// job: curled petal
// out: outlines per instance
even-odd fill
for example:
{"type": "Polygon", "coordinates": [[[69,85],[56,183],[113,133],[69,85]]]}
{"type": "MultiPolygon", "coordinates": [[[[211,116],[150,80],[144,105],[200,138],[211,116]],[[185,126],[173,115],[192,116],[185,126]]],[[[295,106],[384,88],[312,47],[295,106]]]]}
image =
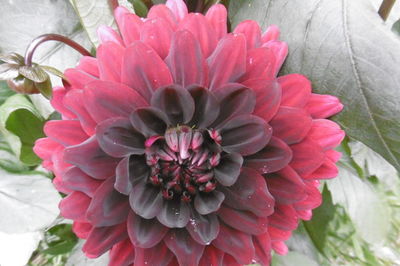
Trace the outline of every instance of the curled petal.
{"type": "Polygon", "coordinates": [[[345,137],[345,132],[335,123],[329,120],[323,119],[317,119],[313,121],[312,126],[309,132],[307,137],[312,139],[318,143],[325,151],[332,149],[339,145],[345,137]]]}
{"type": "Polygon", "coordinates": [[[51,160],[52,154],[53,154],[55,150],[62,148],[62,147],[59,143],[54,141],[49,138],[41,138],[36,140],[35,145],[33,149],[34,151],[41,159],[46,160],[51,160]]]}
{"type": "Polygon", "coordinates": [[[342,105],[337,97],[329,95],[324,95],[316,94],[312,93],[310,99],[305,108],[310,113],[313,118],[317,119],[322,118],[326,118],[334,115],[338,113],[343,109],[343,105],[342,105]]]}

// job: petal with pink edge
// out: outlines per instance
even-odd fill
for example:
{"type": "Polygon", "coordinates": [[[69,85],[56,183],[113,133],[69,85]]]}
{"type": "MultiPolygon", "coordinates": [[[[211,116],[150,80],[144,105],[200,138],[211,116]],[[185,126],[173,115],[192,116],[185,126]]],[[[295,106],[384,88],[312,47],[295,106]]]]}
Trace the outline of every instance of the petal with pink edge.
{"type": "Polygon", "coordinates": [[[278,202],[275,206],[275,210],[273,214],[269,217],[269,226],[275,227],[279,229],[287,231],[291,231],[297,228],[298,224],[298,218],[295,210],[292,205],[286,205],[278,204],[278,202]]]}
{"type": "Polygon", "coordinates": [[[97,80],[97,77],[91,75],[83,71],[76,69],[69,69],[65,70],[64,75],[66,77],[67,81],[73,88],[78,89],[84,89],[85,86],[92,81],[97,80]]]}
{"type": "Polygon", "coordinates": [[[224,254],[223,252],[216,248],[211,245],[207,245],[209,246],[206,246],[201,259],[200,258],[199,266],[222,265],[224,254]]]}
{"type": "Polygon", "coordinates": [[[310,99],[305,108],[310,113],[312,117],[316,119],[321,118],[326,118],[334,115],[338,113],[343,109],[343,105],[342,105],[337,97],[329,95],[324,95],[316,94],[312,93],[310,99]]]}
{"type": "Polygon", "coordinates": [[[322,165],[326,157],[321,146],[320,146],[314,141],[307,138],[300,143],[291,146],[293,154],[293,158],[290,165],[299,175],[303,177],[309,175],[322,165]]]}
{"type": "Polygon", "coordinates": [[[184,1],[182,0],[167,0],[166,5],[172,12],[177,20],[178,21],[180,21],[184,19],[188,14],[188,10],[186,5],[184,1]]]}
{"type": "Polygon", "coordinates": [[[171,29],[175,31],[177,26],[177,21],[174,15],[170,9],[164,5],[155,5],[151,7],[147,15],[147,18],[152,19],[157,18],[161,18],[169,25],[171,29]]]}
{"type": "Polygon", "coordinates": [[[247,20],[243,21],[237,25],[233,32],[236,33],[240,33],[246,36],[247,49],[257,48],[257,47],[261,46],[261,30],[259,25],[256,21],[252,20],[247,20]]]}
{"type": "Polygon", "coordinates": [[[121,82],[121,76],[122,60],[125,48],[120,45],[113,42],[108,42],[103,43],[98,47],[96,55],[98,62],[100,78],[101,80],[108,81],[121,82]]]}
{"type": "Polygon", "coordinates": [[[113,42],[121,46],[124,46],[124,44],[121,38],[117,32],[109,26],[101,25],[97,30],[98,38],[99,36],[100,43],[111,42],[113,42]]]}
{"type": "Polygon", "coordinates": [[[83,192],[84,193],[90,197],[93,197],[94,194],[97,189],[102,183],[101,181],[94,179],[76,167],[71,167],[66,171],[62,177],[63,185],[66,188],[70,190],[83,192]]]}
{"type": "Polygon", "coordinates": [[[168,54],[170,47],[173,31],[169,26],[164,19],[160,18],[150,19],[146,20],[144,24],[141,28],[141,41],[154,49],[163,60],[168,54]]]}
{"type": "MultiPolygon", "coordinates": [[[[140,265],[163,266],[171,265],[170,263],[174,256],[173,254],[167,247],[163,242],[162,242],[157,245],[151,248],[143,248],[135,247],[135,258],[133,266],[134,265],[140,265]]],[[[178,265],[176,264],[171,264],[174,265],[178,265]]]]}
{"type": "Polygon", "coordinates": [[[332,121],[324,119],[317,119],[313,121],[312,126],[309,132],[307,137],[312,139],[318,143],[325,151],[332,149],[339,145],[345,137],[345,132],[340,129],[339,125],[332,121]]]}
{"type": "Polygon", "coordinates": [[[125,7],[119,6],[115,9],[114,13],[118,26],[120,32],[123,39],[123,41],[126,47],[133,43],[135,41],[136,41],[140,39],[140,31],[141,27],[143,24],[143,22],[137,15],[133,14],[128,10],[125,7]]]}
{"type": "Polygon", "coordinates": [[[303,108],[309,100],[311,96],[311,82],[307,78],[302,75],[296,74],[290,74],[288,75],[282,76],[278,78],[278,81],[281,86],[282,90],[282,96],[281,105],[286,106],[294,107],[303,108]]]}
{"type": "Polygon", "coordinates": [[[97,58],[96,58],[89,56],[84,56],[80,59],[79,63],[76,68],[91,75],[95,77],[99,77],[99,71],[98,62],[97,58]]]}
{"type": "Polygon", "coordinates": [[[217,40],[219,40],[223,38],[227,33],[227,11],[224,5],[220,4],[217,4],[210,7],[206,14],[206,18],[213,29],[214,29],[217,40]]]}
{"type": "Polygon", "coordinates": [[[64,146],[76,145],[84,141],[88,138],[88,135],[83,131],[79,121],[75,120],[51,120],[46,123],[44,127],[44,131],[47,136],[51,139],[59,143],[64,146]]]}
{"type": "Polygon", "coordinates": [[[262,39],[262,43],[264,44],[271,41],[275,41],[279,39],[280,33],[280,32],[279,28],[275,25],[270,25],[264,33],[263,32],[262,39]]]}
{"type": "Polygon", "coordinates": [[[76,192],[73,192],[63,199],[60,201],[59,206],[61,213],[65,218],[80,222],[84,222],[86,221],[85,217],[87,209],[90,203],[91,199],[90,197],[83,193],[75,191],[76,192]]]}
{"type": "Polygon", "coordinates": [[[126,239],[114,245],[110,251],[110,260],[108,266],[128,266],[134,264],[135,252],[134,248],[129,239],[126,239]]]}
{"type": "Polygon", "coordinates": [[[50,101],[51,104],[54,108],[56,110],[61,114],[63,119],[76,119],[76,115],[72,112],[65,107],[67,106],[64,106],[63,100],[67,92],[67,90],[63,87],[54,87],[53,89],[53,93],[52,97],[50,101]]]}

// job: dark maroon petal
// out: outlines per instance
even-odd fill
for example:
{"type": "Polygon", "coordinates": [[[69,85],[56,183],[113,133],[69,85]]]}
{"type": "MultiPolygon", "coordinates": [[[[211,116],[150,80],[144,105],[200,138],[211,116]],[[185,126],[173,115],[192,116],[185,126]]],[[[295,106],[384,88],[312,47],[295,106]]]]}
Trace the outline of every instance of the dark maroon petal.
{"type": "Polygon", "coordinates": [[[150,137],[156,135],[163,135],[167,128],[168,119],[166,115],[157,108],[147,107],[149,108],[140,108],[131,114],[130,120],[134,128],[141,132],[141,133],[147,137],[150,137]]]}
{"type": "Polygon", "coordinates": [[[202,245],[193,240],[191,236],[183,229],[174,229],[169,231],[169,232],[164,239],[164,241],[168,248],[174,253],[177,258],[179,265],[198,265],[199,261],[203,254],[204,249],[204,245],[202,245]]]}
{"type": "Polygon", "coordinates": [[[290,165],[299,175],[303,176],[307,176],[313,172],[322,165],[325,159],[325,154],[322,147],[320,146],[314,141],[308,138],[300,143],[290,146],[292,150],[293,154],[293,158],[290,165]]]}
{"type": "Polygon", "coordinates": [[[157,219],[164,225],[170,228],[182,228],[186,226],[190,218],[190,209],[188,203],[177,199],[171,200],[165,200],[161,209],[157,214],[157,219]]]}
{"type": "Polygon", "coordinates": [[[281,105],[302,108],[307,104],[311,96],[311,82],[305,77],[301,75],[297,74],[291,74],[279,77],[277,80],[281,86],[282,90],[282,100],[281,105]]]}
{"type": "Polygon", "coordinates": [[[170,71],[167,66],[157,53],[149,46],[139,41],[136,41],[128,47],[125,51],[122,69],[122,83],[123,83],[134,89],[146,99],[149,101],[153,92],[158,88],[172,84],[173,82],[170,71]]]}
{"type": "Polygon", "coordinates": [[[64,187],[71,190],[80,191],[86,194],[90,197],[92,197],[95,191],[101,183],[101,181],[94,179],[86,174],[78,168],[76,167],[72,167],[66,171],[62,177],[62,183],[63,187],[64,187]]]}
{"type": "Polygon", "coordinates": [[[243,159],[242,156],[236,153],[232,153],[228,154],[224,154],[221,158],[220,163],[214,169],[214,175],[218,182],[224,186],[229,186],[233,185],[236,181],[240,173],[240,169],[241,169],[243,163],[243,159]]]}
{"type": "Polygon", "coordinates": [[[253,154],[263,149],[270,139],[272,134],[272,128],[262,119],[256,116],[252,115],[243,115],[234,118],[227,123],[221,130],[222,143],[221,145],[224,151],[231,153],[234,152],[238,153],[244,156],[253,154]]]}
{"type": "Polygon", "coordinates": [[[289,166],[288,166],[276,173],[271,174],[267,176],[266,180],[268,185],[269,190],[277,202],[283,204],[291,204],[303,199],[306,197],[305,189],[305,185],[300,176],[289,166]]]}
{"type": "Polygon", "coordinates": [[[219,230],[219,222],[217,216],[214,214],[205,215],[201,215],[195,211],[192,210],[190,221],[187,225],[186,229],[194,240],[203,245],[208,245],[217,237],[219,230]]]}
{"type": "Polygon", "coordinates": [[[213,192],[206,193],[202,193],[202,192],[198,193],[195,197],[194,204],[196,211],[203,215],[209,214],[218,210],[224,200],[225,197],[223,193],[218,191],[211,191],[213,192]]]}
{"type": "Polygon", "coordinates": [[[268,233],[264,233],[266,234],[256,235],[258,236],[253,236],[253,242],[255,249],[255,253],[256,261],[262,265],[270,265],[271,261],[271,241],[270,237],[268,233]]]}
{"type": "Polygon", "coordinates": [[[110,41],[101,44],[98,48],[96,52],[96,59],[97,57],[100,78],[101,80],[108,81],[121,82],[121,70],[123,55],[125,49],[121,45],[110,41]]]}
{"type": "Polygon", "coordinates": [[[102,184],[96,191],[94,195],[87,211],[86,218],[90,222],[96,227],[116,225],[126,220],[129,209],[129,204],[128,197],[120,193],[114,189],[115,178],[109,178],[102,183],[102,184]]]}
{"type": "Polygon", "coordinates": [[[256,98],[254,94],[250,88],[245,87],[241,84],[235,83],[230,83],[213,92],[215,96],[216,96],[220,103],[220,109],[218,117],[214,122],[212,126],[218,128],[222,127],[224,123],[225,123],[235,116],[252,113],[254,109],[256,102],[256,98]]]}
{"type": "Polygon", "coordinates": [[[135,247],[135,259],[133,265],[139,265],[160,266],[165,266],[170,265],[171,260],[173,259],[173,254],[167,247],[163,242],[162,242],[157,245],[151,248],[143,248],[135,247]]]}
{"type": "Polygon", "coordinates": [[[243,85],[248,87],[252,89],[256,96],[256,105],[254,109],[254,114],[263,118],[267,122],[271,120],[274,116],[278,110],[280,105],[282,92],[279,84],[276,80],[256,79],[252,79],[244,82],[243,81],[243,85]]]}
{"type": "Polygon", "coordinates": [[[272,137],[270,141],[263,149],[256,153],[246,157],[244,165],[250,168],[257,169],[261,174],[265,174],[275,172],[287,166],[292,159],[292,152],[289,146],[284,142],[278,138],[272,137]]]}
{"type": "Polygon", "coordinates": [[[170,51],[168,56],[165,60],[171,71],[175,84],[178,84],[184,87],[194,84],[202,86],[207,86],[208,76],[208,67],[203,56],[200,46],[198,42],[191,32],[184,30],[175,32],[173,37],[170,51]]]}
{"type": "Polygon", "coordinates": [[[216,266],[223,265],[222,263],[224,255],[224,253],[211,245],[207,246],[206,246],[201,259],[199,263],[199,266],[216,266]]]}
{"type": "Polygon", "coordinates": [[[288,144],[293,144],[298,143],[303,140],[311,128],[312,124],[312,120],[310,115],[303,109],[291,107],[287,107],[281,106],[277,113],[271,121],[269,122],[273,129],[273,135],[279,138],[284,141],[288,144]]]}
{"type": "Polygon", "coordinates": [[[131,191],[133,186],[138,182],[140,182],[143,178],[147,177],[149,173],[149,169],[146,163],[144,156],[132,155],[133,156],[127,157],[120,161],[116,169],[116,181],[114,185],[115,189],[121,193],[126,194],[124,195],[129,195],[131,191]]]}
{"type": "Polygon", "coordinates": [[[128,117],[130,113],[139,107],[143,107],[148,105],[147,101],[139,94],[131,88],[122,84],[114,82],[97,80],[89,83],[84,91],[85,100],[84,101],[86,109],[97,123],[107,119],[119,116],[124,117],[128,117]]]}
{"type": "Polygon", "coordinates": [[[246,265],[251,263],[255,253],[251,235],[247,234],[231,228],[221,223],[220,227],[220,231],[217,238],[212,243],[215,247],[233,256],[239,264],[246,265]]]}
{"type": "Polygon", "coordinates": [[[219,104],[217,100],[213,94],[208,90],[202,87],[196,86],[192,86],[188,88],[188,90],[192,97],[194,101],[195,108],[194,113],[192,119],[189,124],[194,126],[198,128],[205,128],[214,122],[217,117],[219,113],[219,104]]]}
{"type": "Polygon", "coordinates": [[[298,218],[295,210],[292,205],[288,205],[276,204],[274,213],[269,217],[269,225],[276,228],[287,231],[291,231],[296,229],[298,225],[298,218]]]}
{"type": "Polygon", "coordinates": [[[135,213],[146,219],[150,219],[155,217],[160,212],[163,207],[163,199],[159,189],[145,183],[145,180],[143,180],[134,185],[130,194],[129,200],[131,207],[135,213]]]}
{"type": "Polygon", "coordinates": [[[91,198],[86,195],[86,194],[79,192],[75,191],[70,194],[66,197],[61,200],[59,204],[59,208],[63,217],[74,220],[75,221],[82,221],[82,222],[86,221],[85,217],[86,211],[90,203],[91,198]]]}
{"type": "Polygon", "coordinates": [[[69,146],[78,144],[82,142],[88,138],[88,136],[82,129],[80,122],[76,120],[51,120],[46,123],[43,130],[48,137],[64,146],[69,146]]]}
{"type": "Polygon", "coordinates": [[[129,120],[125,118],[112,118],[102,122],[97,126],[96,131],[96,136],[98,140],[100,146],[105,152],[111,156],[119,158],[127,156],[133,154],[144,154],[144,149],[145,137],[140,133],[133,128],[129,120]]]}
{"type": "Polygon", "coordinates": [[[93,258],[98,257],[108,251],[112,246],[128,237],[126,229],[126,222],[118,225],[113,226],[101,227],[93,228],[89,234],[87,239],[85,243],[82,248],[82,250],[88,257],[93,258]]]}
{"type": "Polygon", "coordinates": [[[110,260],[108,266],[128,266],[133,264],[135,256],[135,251],[133,246],[130,241],[130,239],[126,239],[126,240],[120,242],[114,245],[110,251],[110,260]]]}
{"type": "Polygon", "coordinates": [[[237,81],[246,71],[246,41],[244,36],[240,34],[229,34],[221,39],[218,44],[216,48],[212,54],[207,60],[209,67],[209,71],[210,83],[209,87],[211,90],[216,89],[222,86],[227,83],[237,81]]]}
{"type": "Polygon", "coordinates": [[[159,223],[157,219],[144,219],[132,212],[130,212],[128,218],[127,223],[128,233],[131,241],[136,247],[145,248],[149,248],[153,247],[159,243],[164,237],[167,232],[170,229],[166,227],[159,223]]]}
{"type": "Polygon", "coordinates": [[[248,211],[238,210],[222,205],[218,212],[218,218],[222,220],[224,223],[237,230],[249,234],[256,235],[261,234],[267,232],[268,228],[268,217],[260,217],[248,211]]]}
{"type": "Polygon", "coordinates": [[[158,89],[154,94],[151,100],[151,105],[159,109],[165,113],[169,119],[170,125],[174,126],[180,124],[185,124],[189,122],[192,118],[194,113],[194,103],[193,99],[190,94],[187,90],[181,87],[175,86],[171,86],[158,89]]]}
{"type": "Polygon", "coordinates": [[[238,263],[234,257],[226,253],[225,253],[223,258],[223,262],[222,265],[237,266],[242,266],[242,264],[238,263]]]}
{"type": "Polygon", "coordinates": [[[64,158],[65,162],[75,165],[87,174],[97,179],[105,179],[108,177],[115,175],[115,168],[118,163],[118,159],[113,158],[108,155],[100,148],[95,135],[87,140],[79,145],[71,146],[65,149],[64,154],[64,158]]]}
{"type": "Polygon", "coordinates": [[[219,189],[224,193],[225,197],[224,204],[236,209],[241,210],[245,210],[250,211],[257,215],[257,216],[266,217],[273,213],[274,209],[274,200],[268,190],[264,177],[260,175],[257,171],[246,167],[242,167],[241,173],[237,181],[233,186],[229,187],[220,187],[219,189]]]}

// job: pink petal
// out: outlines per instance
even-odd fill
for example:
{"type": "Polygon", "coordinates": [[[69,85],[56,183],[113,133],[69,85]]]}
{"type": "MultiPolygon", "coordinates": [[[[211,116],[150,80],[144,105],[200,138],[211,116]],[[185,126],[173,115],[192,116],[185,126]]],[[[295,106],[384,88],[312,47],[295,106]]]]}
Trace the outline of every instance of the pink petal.
{"type": "Polygon", "coordinates": [[[50,160],[54,151],[59,148],[62,148],[62,146],[58,143],[54,141],[49,138],[41,138],[36,140],[35,145],[33,148],[34,151],[41,159],[46,160],[50,160]]]}
{"type": "Polygon", "coordinates": [[[256,95],[256,104],[254,114],[262,118],[268,123],[274,116],[278,110],[280,105],[281,99],[281,89],[279,85],[275,80],[257,79],[253,79],[243,82],[244,86],[251,88],[256,95]]]}
{"type": "Polygon", "coordinates": [[[345,132],[334,122],[329,120],[323,119],[317,119],[313,121],[312,126],[308,134],[308,138],[312,139],[320,145],[324,150],[324,151],[332,149],[339,145],[345,136],[345,132]]]}
{"type": "Polygon", "coordinates": [[[269,225],[285,231],[290,231],[296,229],[298,225],[298,219],[297,214],[295,210],[292,205],[288,205],[276,204],[275,207],[275,211],[269,218],[269,225]]]}
{"type": "Polygon", "coordinates": [[[97,78],[87,73],[77,69],[73,68],[65,70],[64,74],[68,81],[68,82],[73,88],[78,89],[83,89],[86,85],[87,84],[94,80],[97,80],[97,78]]]}
{"type": "Polygon", "coordinates": [[[300,218],[303,220],[307,221],[311,220],[312,216],[312,210],[302,210],[300,211],[296,210],[299,217],[300,218]]]}
{"type": "Polygon", "coordinates": [[[54,87],[53,89],[53,93],[52,97],[50,101],[51,104],[54,108],[56,110],[62,115],[63,119],[75,119],[76,117],[76,115],[67,109],[64,105],[63,100],[67,92],[67,90],[63,87],[54,87]]]}
{"type": "Polygon", "coordinates": [[[272,73],[274,77],[276,77],[282,65],[285,60],[288,53],[288,47],[287,43],[279,41],[271,41],[273,42],[268,42],[263,45],[263,46],[272,50],[275,57],[274,64],[272,69],[273,71],[272,73]]]}
{"type": "Polygon", "coordinates": [[[217,40],[219,40],[223,38],[227,33],[227,11],[224,5],[220,4],[218,4],[211,6],[211,7],[206,14],[206,18],[211,26],[215,31],[216,36],[217,40]]]}
{"type": "Polygon", "coordinates": [[[306,139],[300,143],[291,146],[293,153],[293,157],[292,161],[290,165],[297,173],[303,177],[308,175],[315,171],[315,170],[321,166],[325,159],[325,155],[322,148],[315,142],[309,139],[306,139]]]}
{"type": "Polygon", "coordinates": [[[170,263],[172,259],[173,261],[174,256],[173,254],[162,241],[159,244],[154,247],[150,248],[143,248],[135,247],[135,259],[133,265],[144,265],[165,266],[169,265],[171,266],[175,266],[179,264],[175,263],[170,263]]]}
{"type": "Polygon", "coordinates": [[[170,46],[173,31],[169,26],[164,19],[160,18],[155,18],[153,19],[148,19],[141,28],[141,41],[154,49],[163,60],[168,54],[170,46]]]}
{"type": "Polygon", "coordinates": [[[124,44],[120,36],[115,30],[108,26],[102,25],[97,29],[97,33],[99,38],[100,43],[111,42],[113,42],[121,46],[124,46],[124,44]]]}
{"type": "Polygon", "coordinates": [[[272,241],[284,241],[288,240],[291,236],[292,235],[292,231],[283,230],[270,226],[268,229],[269,234],[272,241]]]}
{"type": "Polygon", "coordinates": [[[85,217],[87,209],[90,203],[91,199],[90,197],[83,193],[75,191],[76,192],[73,192],[63,199],[61,201],[59,204],[59,208],[63,217],[77,221],[83,222],[86,221],[85,217]]]}
{"type": "Polygon", "coordinates": [[[264,233],[266,234],[256,235],[258,236],[253,236],[253,242],[255,249],[255,255],[256,261],[262,265],[270,265],[271,259],[271,241],[270,237],[268,233],[264,233]]]}
{"type": "Polygon", "coordinates": [[[276,241],[275,243],[275,241],[271,243],[272,247],[277,254],[282,255],[286,255],[288,252],[288,248],[284,242],[280,241],[276,241]]]}
{"type": "Polygon", "coordinates": [[[119,83],[107,81],[102,81],[98,80],[90,83],[86,86],[86,90],[84,91],[85,101],[85,107],[96,122],[99,123],[109,118],[119,117],[117,116],[127,117],[137,108],[147,106],[148,104],[138,92],[131,88],[119,83]]]}
{"type": "Polygon", "coordinates": [[[128,10],[124,7],[120,6],[115,9],[114,14],[115,17],[118,25],[119,30],[122,36],[124,44],[127,47],[135,41],[139,40],[140,38],[140,29],[143,24],[143,22],[137,15],[133,14],[128,10]]]}
{"type": "Polygon", "coordinates": [[[188,10],[186,5],[183,0],[167,0],[166,5],[172,12],[175,16],[178,22],[179,21],[183,20],[187,15],[188,14],[188,10]]]}
{"type": "Polygon", "coordinates": [[[164,5],[155,5],[150,8],[150,9],[147,16],[148,19],[160,18],[164,19],[164,21],[168,23],[168,24],[172,30],[175,30],[177,26],[177,21],[174,15],[170,9],[164,5]]]}
{"type": "Polygon", "coordinates": [[[84,193],[90,197],[93,197],[93,194],[102,183],[101,181],[94,179],[80,170],[80,169],[76,167],[72,167],[65,171],[65,172],[62,177],[63,184],[62,184],[65,188],[70,190],[73,191],[79,191],[84,193]]]}
{"type": "Polygon", "coordinates": [[[294,204],[293,205],[296,210],[308,210],[316,208],[322,203],[322,196],[318,188],[313,185],[315,184],[307,182],[306,190],[307,196],[304,200],[303,200],[294,204]]]}
{"type": "Polygon", "coordinates": [[[123,83],[133,88],[147,100],[149,101],[153,92],[160,87],[172,84],[173,82],[170,71],[167,66],[155,51],[147,45],[141,42],[136,42],[127,48],[125,52],[122,70],[122,83],[123,83]]]}
{"type": "Polygon", "coordinates": [[[109,254],[110,254],[110,258],[108,266],[128,266],[133,264],[134,262],[135,256],[135,252],[134,248],[129,239],[120,242],[114,245],[111,250],[109,254]]]}
{"type": "Polygon", "coordinates": [[[261,44],[261,31],[260,27],[256,21],[252,20],[246,20],[244,21],[243,21],[237,25],[233,32],[236,33],[240,33],[244,34],[246,38],[247,48],[248,49],[256,48],[260,46],[261,44]]]}
{"type": "Polygon", "coordinates": [[[98,60],[100,79],[106,81],[110,81],[121,82],[121,76],[122,60],[125,49],[120,45],[113,42],[108,42],[103,43],[98,47],[96,57],[97,55],[98,60]]]}
{"type": "Polygon", "coordinates": [[[338,169],[336,165],[333,161],[328,158],[325,158],[325,159],[321,166],[312,173],[306,176],[303,176],[305,180],[306,179],[329,179],[338,176],[338,169]]]}
{"type": "Polygon", "coordinates": [[[310,113],[313,118],[325,118],[329,117],[338,113],[343,109],[343,105],[341,104],[339,99],[337,97],[329,95],[324,95],[316,94],[312,93],[310,99],[305,108],[310,113]]]}
{"type": "Polygon", "coordinates": [[[88,135],[83,131],[79,121],[75,120],[51,120],[46,123],[44,127],[44,131],[47,136],[51,139],[59,143],[64,146],[76,145],[82,142],[88,138],[88,135]]]}
{"type": "Polygon", "coordinates": [[[304,76],[297,74],[289,74],[289,75],[278,77],[278,81],[281,86],[282,90],[282,98],[281,105],[286,106],[302,108],[306,105],[309,100],[311,96],[311,82],[304,76]]]}
{"type": "Polygon", "coordinates": [[[246,41],[243,35],[234,34],[230,34],[220,40],[215,50],[211,56],[207,60],[209,67],[210,87],[209,85],[210,90],[216,89],[230,82],[234,82],[240,78],[246,71],[246,41]]]}
{"type": "Polygon", "coordinates": [[[96,58],[89,56],[83,56],[80,60],[78,65],[76,68],[89,74],[95,77],[99,77],[98,61],[96,58]]]}
{"type": "Polygon", "coordinates": [[[211,27],[206,19],[202,14],[196,13],[190,13],[179,25],[178,30],[187,30],[191,32],[199,42],[202,52],[206,59],[214,50],[217,44],[217,41],[214,29],[211,27]]]}
{"type": "Polygon", "coordinates": [[[171,71],[175,83],[186,87],[193,84],[197,84],[201,86],[208,86],[208,68],[201,51],[200,46],[193,34],[186,30],[176,32],[173,37],[170,51],[168,56],[165,60],[171,71]]]}
{"type": "Polygon", "coordinates": [[[72,230],[78,237],[82,239],[86,239],[88,235],[92,229],[92,225],[89,223],[84,222],[80,222],[74,221],[72,226],[72,230]]]}
{"type": "Polygon", "coordinates": [[[277,113],[271,121],[269,122],[273,129],[273,135],[279,138],[284,141],[288,144],[298,143],[306,137],[312,125],[312,120],[309,114],[303,109],[290,107],[281,106],[277,113]]]}
{"type": "Polygon", "coordinates": [[[199,266],[222,265],[222,261],[224,256],[224,253],[211,245],[207,245],[205,249],[203,255],[201,259],[200,258],[199,266]]]}
{"type": "Polygon", "coordinates": [[[275,25],[270,25],[267,29],[262,36],[262,43],[264,43],[264,44],[270,41],[275,41],[279,39],[280,32],[279,28],[275,25]]]}

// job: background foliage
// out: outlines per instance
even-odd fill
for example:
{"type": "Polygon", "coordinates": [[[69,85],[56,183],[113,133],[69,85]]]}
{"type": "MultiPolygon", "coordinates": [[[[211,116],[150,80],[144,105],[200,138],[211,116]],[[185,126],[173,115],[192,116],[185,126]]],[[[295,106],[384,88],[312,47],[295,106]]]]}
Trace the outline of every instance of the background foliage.
{"type": "MultiPolygon", "coordinates": [[[[400,140],[400,19],[400,2],[385,24],[377,14],[381,0],[239,0],[223,1],[207,0],[204,7],[219,1],[228,6],[231,27],[246,19],[256,19],[264,29],[271,24],[277,24],[282,32],[281,39],[289,43],[290,52],[281,74],[298,72],[309,77],[316,92],[333,94],[339,97],[345,106],[345,110],[334,118],[345,130],[348,137],[339,149],[343,154],[340,164],[339,178],[324,182],[321,187],[324,203],[313,212],[313,220],[302,223],[288,242],[290,253],[285,257],[274,255],[272,265],[400,265],[400,140]]],[[[106,265],[107,255],[94,260],[86,259],[80,251],[81,244],[72,233],[70,221],[58,217],[58,203],[61,198],[51,184],[52,176],[40,167],[40,160],[32,151],[33,141],[43,136],[43,125],[46,120],[58,117],[47,101],[40,95],[27,96],[15,95],[4,82],[0,82],[0,203],[2,214],[0,218],[0,265],[106,265]]],[[[0,53],[17,52],[22,54],[31,39],[43,33],[58,33],[72,38],[93,51],[98,42],[96,28],[103,24],[115,27],[109,2],[105,0],[6,0],[0,7],[0,53]]],[[[61,70],[74,66],[80,56],[75,51],[56,43],[49,43],[40,48],[34,59],[38,63],[55,67],[61,70]]],[[[118,2],[142,16],[146,15],[150,5],[165,2],[161,0],[127,0],[118,2]]],[[[59,79],[53,79],[53,84],[60,84],[59,79]]]]}

